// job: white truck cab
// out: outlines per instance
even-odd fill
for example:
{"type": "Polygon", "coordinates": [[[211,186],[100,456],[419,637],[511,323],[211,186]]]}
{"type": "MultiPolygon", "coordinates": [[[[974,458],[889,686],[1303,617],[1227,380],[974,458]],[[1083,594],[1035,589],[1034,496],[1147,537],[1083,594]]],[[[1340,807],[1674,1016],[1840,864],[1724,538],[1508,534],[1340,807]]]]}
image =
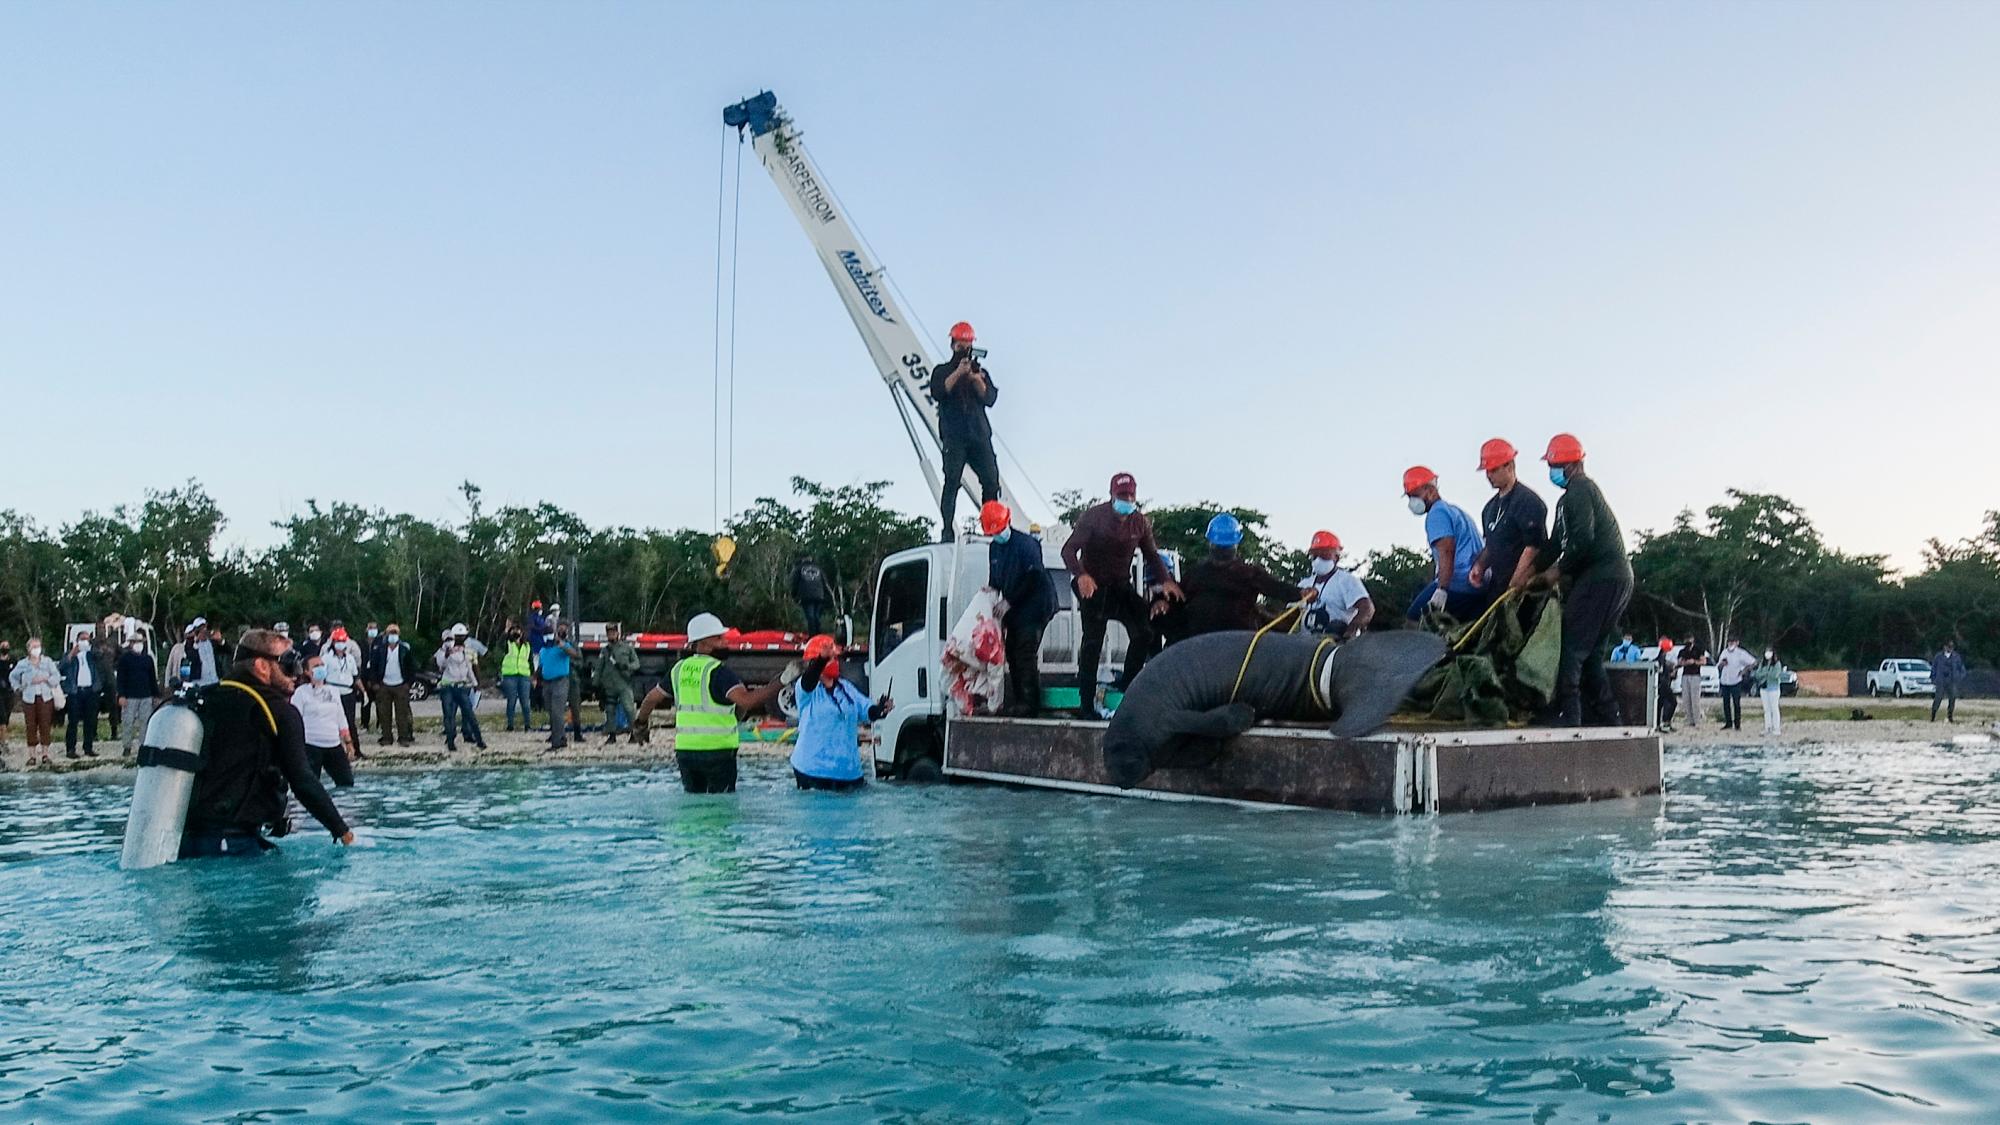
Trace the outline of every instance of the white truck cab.
{"type": "Polygon", "coordinates": [[[1907,658],[1884,659],[1876,669],[1867,673],[1867,688],[1871,696],[1889,694],[1898,697],[1935,694],[1935,686],[1932,681],[1930,664],[1926,660],[1907,658]]]}

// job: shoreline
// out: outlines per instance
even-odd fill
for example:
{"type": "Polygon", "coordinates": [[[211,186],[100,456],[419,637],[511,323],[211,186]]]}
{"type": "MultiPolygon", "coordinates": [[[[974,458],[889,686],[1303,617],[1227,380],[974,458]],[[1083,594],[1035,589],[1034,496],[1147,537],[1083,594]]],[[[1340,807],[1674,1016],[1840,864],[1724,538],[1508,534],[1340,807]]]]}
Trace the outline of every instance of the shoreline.
{"type": "MultiPolygon", "coordinates": [[[[1705,723],[1698,727],[1679,726],[1664,735],[1664,751],[1731,746],[1808,746],[1839,747],[1890,744],[1948,745],[2000,738],[2000,700],[1961,701],[1957,724],[1915,717],[1928,703],[1885,703],[1863,699],[1794,699],[1786,701],[1782,734],[1763,735],[1761,707],[1753,701],[1744,708],[1745,729],[1725,732],[1719,725],[1719,702],[1704,700],[1705,723]],[[1852,712],[1877,716],[1857,721],[1852,712]]],[[[419,725],[415,745],[382,747],[369,738],[359,747],[366,758],[354,764],[357,776],[375,772],[409,773],[445,769],[492,768],[567,768],[603,765],[673,765],[673,728],[656,728],[651,742],[640,746],[625,740],[606,746],[600,733],[589,733],[558,751],[548,750],[546,731],[488,732],[488,749],[479,750],[461,742],[459,750],[448,753],[434,723],[419,725]]],[[[125,774],[136,766],[122,757],[119,742],[98,742],[99,758],[70,760],[55,746],[52,766],[25,766],[25,744],[13,738],[0,753],[0,775],[125,774]]],[[[791,742],[746,741],[741,752],[745,757],[784,757],[790,753],[791,742]]]]}

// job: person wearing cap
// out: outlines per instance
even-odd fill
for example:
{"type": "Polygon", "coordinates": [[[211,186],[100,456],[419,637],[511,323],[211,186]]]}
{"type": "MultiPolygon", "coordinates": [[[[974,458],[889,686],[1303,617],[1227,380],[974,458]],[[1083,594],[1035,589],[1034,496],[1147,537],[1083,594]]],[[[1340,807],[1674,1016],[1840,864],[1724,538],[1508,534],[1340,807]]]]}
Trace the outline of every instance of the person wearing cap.
{"type": "Polygon", "coordinates": [[[1149,601],[1133,586],[1131,570],[1135,550],[1139,555],[1148,579],[1159,586],[1167,603],[1184,600],[1183,590],[1171,575],[1157,547],[1151,524],[1136,502],[1136,479],[1123,471],[1110,478],[1110,499],[1082,512],[1061,552],[1081,609],[1082,625],[1078,652],[1079,718],[1099,719],[1094,700],[1107,622],[1117,620],[1127,631],[1128,645],[1122,685],[1129,685],[1141,671],[1157,642],[1149,601]]]}
{"type": "Polygon", "coordinates": [[[581,703],[581,691],[574,672],[574,662],[582,658],[579,649],[570,642],[568,626],[558,624],[541,651],[533,655],[532,661],[542,684],[545,706],[551,721],[550,751],[565,747],[572,736],[581,741],[582,733],[578,713],[581,703]]]}
{"type": "Polygon", "coordinates": [[[1584,449],[1578,439],[1567,433],[1552,437],[1544,457],[1552,484],[1564,491],[1557,504],[1551,541],[1555,556],[1532,583],[1541,589],[1559,588],[1563,591],[1561,648],[1555,689],[1554,712],[1559,725],[1578,726],[1589,720],[1612,726],[1622,721],[1603,664],[1604,647],[1633,595],[1634,577],[1618,521],[1595,482],[1586,474],[1584,449]]]}
{"type": "Polygon", "coordinates": [[[1245,531],[1238,516],[1225,512],[1213,516],[1204,533],[1210,550],[1205,558],[1185,568],[1182,585],[1186,596],[1177,612],[1162,613],[1164,630],[1171,642],[1212,632],[1258,630],[1270,619],[1258,604],[1261,597],[1284,605],[1300,597],[1298,588],[1270,574],[1266,569],[1246,561],[1238,555],[1245,531]]]}
{"type": "Polygon", "coordinates": [[[326,684],[336,695],[351,737],[355,745],[354,756],[357,760],[364,756],[358,751],[357,700],[363,654],[342,625],[336,623],[319,653],[326,671],[326,684]]]}
{"type": "Polygon", "coordinates": [[[796,743],[789,760],[798,788],[841,791],[861,788],[867,780],[859,743],[859,727],[862,721],[878,721],[895,706],[889,697],[872,703],[856,686],[842,677],[837,644],[832,636],[821,634],[808,640],[796,689],[799,716],[796,743]]]}
{"type": "Polygon", "coordinates": [[[1469,574],[1470,581],[1492,600],[1508,590],[1524,590],[1537,572],[1536,561],[1548,552],[1547,507],[1539,495],[1518,480],[1516,448],[1503,438],[1492,438],[1481,446],[1479,467],[1494,491],[1480,513],[1484,545],[1469,574]]]}
{"type": "Polygon", "coordinates": [[[1056,589],[1043,556],[1043,545],[1037,536],[1011,528],[1012,511],[1004,504],[994,500],[981,507],[981,531],[990,537],[988,585],[1001,596],[1003,607],[1000,618],[1007,659],[1006,702],[1000,713],[1013,716],[1037,716],[1042,710],[1039,657],[1043,635],[1058,606],[1056,589]]]}
{"type": "Polygon", "coordinates": [[[551,631],[550,622],[544,611],[543,602],[534,599],[531,603],[527,617],[527,633],[531,654],[538,653],[547,644],[551,631]]]}
{"type": "Polygon", "coordinates": [[[1659,639],[1657,660],[1658,672],[1658,727],[1663,732],[1671,732],[1678,702],[1678,684],[1679,672],[1676,660],[1675,645],[1671,637],[1664,636],[1659,639]]]}
{"type": "Polygon", "coordinates": [[[942,521],[941,542],[955,540],[954,517],[964,472],[969,466],[980,484],[982,502],[1000,500],[999,472],[992,445],[992,428],[986,412],[997,401],[997,389],[975,353],[975,334],[970,323],[960,322],[950,329],[952,356],[932,369],[927,391],[938,407],[938,425],[943,467],[940,506],[942,521]]]}
{"type": "MultiPolygon", "coordinates": [[[[724,793],[736,790],[740,720],[777,697],[785,683],[780,677],[752,691],[720,658],[729,631],[714,613],[697,614],[687,625],[688,654],[675,664],[669,675],[676,729],[674,751],[684,790],[690,793],[724,793]]],[[[640,706],[634,729],[643,741],[651,713],[670,699],[664,684],[654,687],[640,706]]]]}
{"type": "Polygon", "coordinates": [[[433,661],[440,674],[439,693],[443,717],[443,730],[448,752],[455,751],[460,728],[476,748],[487,749],[476,715],[478,678],[476,662],[487,652],[486,646],[470,636],[468,626],[458,622],[447,632],[445,641],[434,655],[433,661]]]}
{"type": "Polygon", "coordinates": [[[1298,581],[1299,595],[1306,603],[1301,624],[1302,631],[1347,640],[1361,634],[1372,621],[1375,612],[1372,600],[1360,579],[1341,565],[1343,547],[1338,537],[1329,530],[1319,530],[1310,539],[1308,552],[1310,573],[1298,581]]]}
{"type": "Polygon", "coordinates": [[[630,734],[631,720],[637,708],[632,680],[640,668],[640,658],[634,646],[624,638],[620,624],[613,623],[606,626],[606,638],[592,665],[593,682],[598,692],[604,715],[605,745],[613,744],[620,733],[630,734]]]}
{"type": "Polygon", "coordinates": [[[1472,570],[1485,546],[1476,524],[1462,508],[1442,499],[1438,486],[1438,475],[1424,466],[1413,466],[1403,475],[1403,490],[1410,512],[1425,519],[1425,536],[1434,562],[1433,574],[1407,611],[1410,620],[1419,620],[1425,611],[1442,612],[1464,624],[1475,620],[1491,600],[1487,593],[1471,581],[1472,570]]]}

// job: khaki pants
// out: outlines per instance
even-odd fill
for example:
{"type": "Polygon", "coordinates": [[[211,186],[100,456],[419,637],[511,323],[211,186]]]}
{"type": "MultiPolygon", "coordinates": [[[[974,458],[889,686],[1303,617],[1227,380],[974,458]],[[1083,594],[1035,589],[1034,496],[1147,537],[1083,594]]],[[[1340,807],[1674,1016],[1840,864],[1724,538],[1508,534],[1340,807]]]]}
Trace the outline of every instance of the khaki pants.
{"type": "Polygon", "coordinates": [[[381,735],[378,741],[380,745],[388,745],[397,740],[406,743],[414,741],[412,714],[409,701],[409,686],[407,682],[399,685],[375,684],[375,698],[381,735]]]}
{"type": "Polygon", "coordinates": [[[155,709],[155,701],[150,698],[126,698],[120,715],[123,725],[122,744],[123,754],[128,757],[135,756],[136,746],[142,742],[148,724],[155,709]]]}
{"type": "Polygon", "coordinates": [[[1701,677],[1696,675],[1684,675],[1681,679],[1682,708],[1685,713],[1685,724],[1690,727],[1701,725],[1701,677]]]}

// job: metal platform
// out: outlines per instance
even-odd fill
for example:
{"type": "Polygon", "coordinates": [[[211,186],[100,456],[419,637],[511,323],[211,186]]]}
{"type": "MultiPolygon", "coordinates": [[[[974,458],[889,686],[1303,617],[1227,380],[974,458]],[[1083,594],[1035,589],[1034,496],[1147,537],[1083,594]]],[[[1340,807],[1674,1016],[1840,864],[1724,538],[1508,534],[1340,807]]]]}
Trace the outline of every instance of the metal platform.
{"type": "Polygon", "coordinates": [[[1108,783],[1099,743],[1106,725],[1069,719],[954,718],[946,736],[944,772],[949,779],[1153,799],[1292,806],[1381,814],[1457,812],[1649,795],[1661,792],[1661,742],[1658,734],[1639,728],[1530,729],[1387,733],[1354,740],[1336,739],[1321,730],[1292,727],[1258,727],[1235,740],[1221,759],[1205,769],[1158,770],[1136,789],[1122,790],[1108,783]]]}

